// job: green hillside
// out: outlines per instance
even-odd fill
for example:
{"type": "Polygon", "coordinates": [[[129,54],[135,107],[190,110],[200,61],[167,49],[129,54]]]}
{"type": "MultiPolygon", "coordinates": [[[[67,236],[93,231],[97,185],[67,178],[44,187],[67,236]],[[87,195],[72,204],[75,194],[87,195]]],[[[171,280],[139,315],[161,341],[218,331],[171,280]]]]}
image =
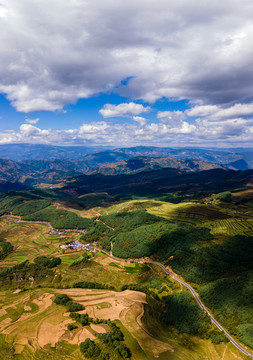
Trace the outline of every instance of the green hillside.
{"type": "MultiPolygon", "coordinates": [[[[1,193],[0,202],[1,217],[0,222],[0,280],[1,290],[0,327],[3,332],[0,339],[6,345],[2,347],[2,355],[13,352],[17,359],[33,358],[40,359],[44,350],[49,358],[69,356],[72,360],[82,358],[78,342],[71,343],[69,330],[85,338],[89,335],[96,346],[102,351],[104,337],[98,336],[90,324],[83,328],[77,320],[72,330],[67,329],[66,317],[62,317],[65,310],[51,305],[51,295],[55,292],[68,293],[73,303],[82,303],[90,318],[93,311],[102,322],[109,318],[114,318],[124,335],[125,344],[131,351],[132,359],[155,359],[158,355],[162,359],[202,359],[207,355],[218,360],[226,348],[224,359],[246,359],[212,324],[208,316],[203,313],[190,293],[176,281],[166,275],[158,266],[131,263],[131,259],[151,259],[161,262],[194,287],[203,302],[227,331],[249,349],[253,347],[251,339],[253,311],[252,302],[253,204],[253,190],[245,185],[250,173],[224,172],[220,170],[199,173],[199,182],[205,191],[194,192],[192,188],[188,191],[157,192],[157,186],[165,180],[165,173],[172,176],[165,181],[175,182],[182,176],[181,183],[187,179],[196,180],[196,174],[189,175],[162,171],[148,173],[148,178],[153,180],[153,191],[146,196],[135,194],[136,185],[133,181],[147,179],[145,172],[123,180],[133,184],[132,194],[125,195],[100,192],[77,195],[76,191],[70,192],[70,187],[63,190],[30,190],[1,193]],[[114,260],[99,252],[94,254],[87,251],[60,247],[74,241],[85,244],[95,242],[97,246],[119,257],[130,260],[126,263],[114,260]],[[48,319],[48,333],[53,335],[46,341],[38,331],[36,336],[28,331],[31,322],[44,329],[41,314],[48,319]],[[123,299],[128,296],[131,305],[127,311],[123,299]],[[223,182],[223,191],[212,193],[223,182]],[[53,233],[48,224],[62,231],[53,233]],[[57,345],[52,347],[49,342],[55,337],[57,345]],[[245,187],[232,190],[239,183],[245,187]],[[18,298],[23,301],[22,306],[17,303],[18,298]],[[30,339],[32,346],[24,339],[30,339]],[[137,319],[142,315],[142,323],[137,319]],[[62,338],[55,334],[64,334],[62,338]],[[87,300],[90,305],[86,308],[87,300]]],[[[118,359],[113,347],[105,345],[104,350],[113,358],[118,359]]],[[[96,189],[102,185],[103,177],[93,184],[96,189]]],[[[143,191],[147,191],[151,185],[143,185],[143,191]]],[[[95,325],[100,326],[97,319],[95,325]]]]}

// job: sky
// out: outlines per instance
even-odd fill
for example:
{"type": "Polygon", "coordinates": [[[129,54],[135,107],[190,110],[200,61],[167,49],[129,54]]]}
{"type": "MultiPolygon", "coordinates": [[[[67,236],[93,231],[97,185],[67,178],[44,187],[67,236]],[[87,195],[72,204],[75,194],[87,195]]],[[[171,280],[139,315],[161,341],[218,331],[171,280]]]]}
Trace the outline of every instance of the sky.
{"type": "Polygon", "coordinates": [[[0,144],[23,143],[90,146],[95,145],[122,147],[141,145],[179,147],[191,146],[206,147],[253,147],[253,0],[169,0],[130,0],[126,1],[104,0],[0,0],[0,144]]]}

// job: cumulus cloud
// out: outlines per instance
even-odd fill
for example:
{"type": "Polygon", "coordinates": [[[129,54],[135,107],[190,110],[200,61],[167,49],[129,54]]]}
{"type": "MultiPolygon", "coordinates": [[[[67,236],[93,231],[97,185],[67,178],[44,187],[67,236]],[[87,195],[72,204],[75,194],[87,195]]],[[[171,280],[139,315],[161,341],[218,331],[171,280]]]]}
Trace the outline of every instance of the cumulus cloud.
{"type": "Polygon", "coordinates": [[[5,94],[18,111],[30,112],[42,110],[61,111],[66,104],[74,103],[79,99],[110,91],[115,91],[132,99],[142,99],[148,102],[153,102],[159,98],[180,99],[186,98],[200,105],[232,104],[248,101],[253,91],[253,53],[252,49],[253,25],[252,19],[253,3],[248,0],[222,0],[208,0],[204,2],[197,0],[161,0],[157,1],[131,0],[124,2],[93,0],[82,1],[72,0],[65,2],[54,0],[33,1],[27,0],[2,0],[0,7],[0,42],[0,92],[5,94]]]}
{"type": "Polygon", "coordinates": [[[132,119],[141,125],[145,125],[147,123],[147,119],[139,116],[133,116],[133,118],[132,119]]]}
{"type": "MultiPolygon", "coordinates": [[[[185,111],[184,113],[187,118],[196,117],[194,123],[199,132],[199,136],[203,139],[208,136],[211,141],[217,138],[217,145],[219,141],[228,141],[236,143],[236,141],[242,141],[242,139],[249,141],[252,147],[253,138],[250,140],[250,136],[253,126],[253,103],[248,103],[244,104],[238,103],[232,106],[224,107],[215,105],[197,106],[185,111]]],[[[241,142],[241,146],[246,145],[241,142]]]]}
{"type": "Polygon", "coordinates": [[[0,133],[0,144],[13,143],[39,143],[61,145],[112,145],[116,147],[142,145],[173,146],[230,146],[252,146],[253,120],[241,118],[225,119],[222,121],[210,121],[204,117],[196,119],[193,123],[189,123],[186,119],[182,119],[177,122],[155,121],[143,122],[139,119],[126,124],[102,121],[87,123],[83,123],[80,127],[66,130],[40,129],[39,127],[26,123],[21,125],[19,131],[10,130],[0,133]]]}
{"type": "Polygon", "coordinates": [[[159,111],[157,114],[157,118],[164,122],[177,125],[175,124],[182,122],[186,117],[184,113],[185,112],[179,111],[159,111]]]}
{"type": "Polygon", "coordinates": [[[26,123],[33,124],[37,124],[38,123],[40,119],[38,118],[33,119],[27,118],[25,119],[26,123]]]}
{"type": "Polygon", "coordinates": [[[41,130],[41,129],[30,124],[22,124],[20,127],[20,132],[22,136],[30,138],[37,137],[46,136],[50,135],[50,131],[48,130],[41,130]]]}
{"type": "Polygon", "coordinates": [[[241,146],[253,146],[253,137],[251,140],[251,136],[253,127],[253,104],[249,103],[243,104],[239,104],[239,103],[228,107],[213,105],[206,105],[194,106],[190,109],[183,111],[161,111],[157,113],[157,118],[164,124],[166,124],[166,131],[173,132],[177,135],[182,134],[190,134],[196,144],[202,143],[203,145],[208,144],[212,144],[212,146],[221,146],[221,144],[235,144],[239,142],[241,146]]]}
{"type": "Polygon", "coordinates": [[[229,118],[246,117],[252,115],[253,115],[253,103],[246,103],[244,104],[238,103],[234,105],[226,108],[213,105],[201,106],[196,106],[189,110],[185,112],[187,116],[192,117],[201,117],[205,116],[206,117],[210,120],[215,120],[215,121],[229,118]]]}
{"type": "Polygon", "coordinates": [[[135,102],[132,102],[128,103],[122,103],[118,105],[109,104],[105,104],[102,109],[99,110],[99,112],[104,118],[117,117],[131,115],[137,115],[150,111],[150,107],[145,107],[141,104],[133,103],[135,102]]]}
{"type": "Polygon", "coordinates": [[[185,112],[189,117],[199,117],[211,115],[219,110],[218,106],[214,105],[204,105],[202,106],[196,106],[185,112]]]}

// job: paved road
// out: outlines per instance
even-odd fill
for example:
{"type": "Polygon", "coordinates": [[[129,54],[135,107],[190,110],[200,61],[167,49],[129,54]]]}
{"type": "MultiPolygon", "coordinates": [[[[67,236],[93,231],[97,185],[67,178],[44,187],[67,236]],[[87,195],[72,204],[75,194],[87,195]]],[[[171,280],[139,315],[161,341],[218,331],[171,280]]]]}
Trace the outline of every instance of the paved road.
{"type": "Polygon", "coordinates": [[[115,260],[126,262],[144,263],[149,264],[153,264],[157,265],[167,274],[180,283],[190,291],[194,297],[201,309],[206,313],[207,313],[210,318],[212,322],[219,330],[223,332],[225,336],[229,339],[232,344],[244,354],[249,357],[253,359],[253,354],[248,351],[241,346],[234,338],[229,335],[226,331],[212,315],[207,309],[204,305],[199,298],[197,293],[195,291],[190,285],[173,274],[168,270],[166,269],[164,265],[156,261],[146,260],[148,261],[136,260],[132,260],[119,258],[114,256],[99,248],[95,247],[94,248],[94,249],[103,253],[111,258],[115,260]]]}

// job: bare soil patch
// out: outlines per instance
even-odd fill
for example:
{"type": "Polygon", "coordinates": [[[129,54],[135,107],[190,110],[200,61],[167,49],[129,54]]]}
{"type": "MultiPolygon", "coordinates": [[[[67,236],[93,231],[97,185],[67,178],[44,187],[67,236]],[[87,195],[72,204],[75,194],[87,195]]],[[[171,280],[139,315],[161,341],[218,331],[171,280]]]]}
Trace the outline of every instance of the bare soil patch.
{"type": "Polygon", "coordinates": [[[21,289],[15,289],[17,290],[13,291],[13,294],[17,294],[21,292],[21,289]]]}
{"type": "Polygon", "coordinates": [[[95,331],[97,333],[106,333],[107,331],[105,328],[100,325],[92,324],[90,324],[91,329],[95,331]]]}
{"type": "Polygon", "coordinates": [[[38,335],[38,344],[42,349],[45,345],[50,344],[54,347],[58,341],[59,342],[61,338],[64,334],[66,331],[66,327],[69,322],[73,322],[68,319],[57,325],[54,325],[50,323],[46,322],[42,322],[42,323],[39,328],[38,335]]]}

